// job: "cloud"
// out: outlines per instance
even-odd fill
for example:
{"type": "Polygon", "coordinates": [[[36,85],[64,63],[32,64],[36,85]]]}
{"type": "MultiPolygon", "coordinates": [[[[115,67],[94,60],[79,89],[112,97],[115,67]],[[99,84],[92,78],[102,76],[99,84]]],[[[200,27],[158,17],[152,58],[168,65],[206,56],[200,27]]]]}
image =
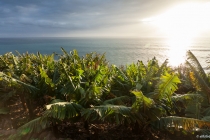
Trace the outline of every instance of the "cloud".
{"type": "Polygon", "coordinates": [[[0,28],[0,35],[2,38],[6,34],[12,36],[20,35],[23,36],[39,36],[39,33],[49,35],[53,33],[54,36],[63,34],[68,36],[68,33],[72,35],[77,34],[86,34],[94,32],[94,33],[103,34],[103,32],[107,34],[111,34],[115,31],[125,30],[122,28],[134,28],[134,26],[137,28],[139,20],[152,15],[156,13],[160,12],[166,8],[177,3],[181,2],[181,0],[173,1],[173,2],[166,0],[137,0],[139,1],[131,0],[89,0],[63,0],[59,1],[55,0],[36,0],[32,1],[26,0],[0,0],[0,24],[2,28],[0,28]]]}

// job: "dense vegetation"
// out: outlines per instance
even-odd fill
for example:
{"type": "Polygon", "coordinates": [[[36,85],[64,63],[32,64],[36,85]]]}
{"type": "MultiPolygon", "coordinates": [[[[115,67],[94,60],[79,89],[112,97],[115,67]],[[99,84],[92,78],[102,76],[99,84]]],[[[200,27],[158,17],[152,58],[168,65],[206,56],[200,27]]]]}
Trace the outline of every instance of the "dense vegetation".
{"type": "MultiPolygon", "coordinates": [[[[9,52],[0,56],[0,117],[1,121],[5,121],[5,117],[11,121],[11,125],[8,129],[16,129],[15,133],[7,134],[0,134],[0,138],[13,140],[24,139],[28,139],[39,140],[42,132],[46,131],[51,132],[58,138],[85,139],[171,139],[184,138],[196,139],[196,136],[209,135],[210,119],[210,75],[204,71],[202,67],[192,52],[188,51],[186,63],[176,68],[170,68],[166,59],[163,64],[159,65],[158,60],[154,58],[145,64],[141,61],[125,66],[117,67],[114,65],[109,65],[104,55],[93,53],[87,54],[80,58],[76,50],[68,53],[62,48],[63,54],[55,56],[55,54],[48,55],[36,54],[21,54],[17,52],[17,56],[9,52]],[[19,105],[18,107],[13,107],[19,105]]],[[[43,138],[47,139],[46,135],[43,138]]]]}

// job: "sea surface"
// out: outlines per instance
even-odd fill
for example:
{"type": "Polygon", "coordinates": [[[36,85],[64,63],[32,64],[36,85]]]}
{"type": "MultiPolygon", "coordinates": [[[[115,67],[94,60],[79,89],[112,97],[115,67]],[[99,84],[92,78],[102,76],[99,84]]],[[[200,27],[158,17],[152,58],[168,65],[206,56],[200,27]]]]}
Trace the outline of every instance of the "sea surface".
{"type": "Polygon", "coordinates": [[[8,52],[12,52],[16,55],[16,51],[23,53],[27,52],[31,53],[35,53],[39,52],[43,54],[52,54],[54,51],[58,54],[62,54],[61,47],[62,47],[68,52],[69,52],[75,49],[77,50],[80,56],[84,56],[86,53],[95,52],[102,54],[105,53],[106,57],[110,64],[114,64],[118,66],[123,65],[134,63],[141,59],[145,64],[149,60],[155,57],[157,58],[159,63],[163,63],[165,59],[169,59],[170,65],[176,65],[184,62],[185,57],[184,57],[187,50],[191,50],[201,63],[204,68],[208,66],[207,60],[210,53],[210,39],[206,38],[194,39],[191,44],[187,46],[172,44],[168,43],[168,39],[164,38],[0,38],[0,56],[8,52]]]}

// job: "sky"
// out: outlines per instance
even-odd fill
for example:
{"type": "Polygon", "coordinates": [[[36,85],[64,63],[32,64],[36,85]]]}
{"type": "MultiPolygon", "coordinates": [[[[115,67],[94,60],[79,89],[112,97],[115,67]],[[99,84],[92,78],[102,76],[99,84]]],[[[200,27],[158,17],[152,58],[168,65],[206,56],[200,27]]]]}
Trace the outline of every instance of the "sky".
{"type": "Polygon", "coordinates": [[[209,9],[210,7],[206,7],[208,0],[0,0],[0,37],[164,37],[173,34],[179,35],[184,34],[188,35],[193,34],[199,34],[205,36],[210,36],[210,30],[208,26],[210,22],[206,19],[210,19],[210,15],[204,13],[210,13],[210,11],[204,9],[209,9]],[[180,9],[179,5],[184,5],[180,9]],[[200,15],[205,15],[202,19],[200,15]],[[184,13],[188,13],[186,15],[182,16],[184,13]],[[198,7],[194,5],[200,5],[198,7]]]}

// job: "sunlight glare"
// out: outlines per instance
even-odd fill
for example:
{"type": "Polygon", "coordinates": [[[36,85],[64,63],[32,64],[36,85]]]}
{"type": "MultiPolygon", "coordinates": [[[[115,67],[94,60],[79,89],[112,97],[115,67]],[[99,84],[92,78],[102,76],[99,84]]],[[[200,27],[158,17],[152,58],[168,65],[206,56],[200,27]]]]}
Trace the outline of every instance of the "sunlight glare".
{"type": "Polygon", "coordinates": [[[191,39],[181,38],[170,38],[167,43],[169,47],[169,49],[167,53],[167,57],[169,60],[169,64],[172,66],[177,66],[184,63],[186,59],[185,56],[187,50],[188,50],[191,43],[191,39]]]}
{"type": "Polygon", "coordinates": [[[195,37],[200,37],[204,31],[210,30],[210,4],[209,2],[207,3],[187,3],[180,5],[176,6],[157,16],[151,18],[147,18],[140,21],[151,24],[159,28],[160,32],[162,32],[169,40],[167,43],[169,47],[169,51],[168,55],[170,63],[170,64],[175,66],[180,64],[180,63],[184,62],[184,57],[186,52],[189,48],[192,42],[195,37]]]}
{"type": "Polygon", "coordinates": [[[210,23],[210,3],[188,3],[186,4],[180,5],[175,7],[156,17],[152,18],[152,24],[153,24],[161,29],[165,34],[173,37],[174,36],[181,36],[186,37],[197,36],[203,31],[210,29],[209,25],[210,23]]]}

